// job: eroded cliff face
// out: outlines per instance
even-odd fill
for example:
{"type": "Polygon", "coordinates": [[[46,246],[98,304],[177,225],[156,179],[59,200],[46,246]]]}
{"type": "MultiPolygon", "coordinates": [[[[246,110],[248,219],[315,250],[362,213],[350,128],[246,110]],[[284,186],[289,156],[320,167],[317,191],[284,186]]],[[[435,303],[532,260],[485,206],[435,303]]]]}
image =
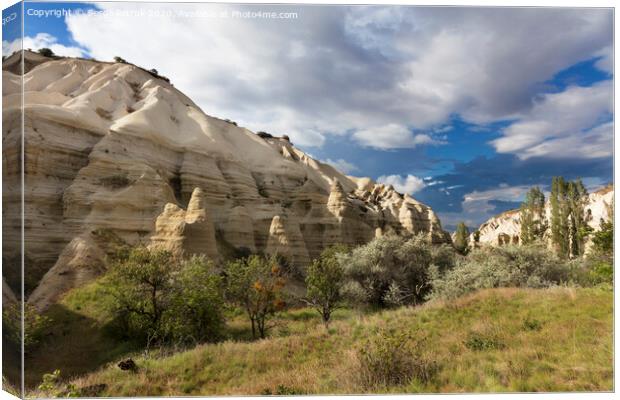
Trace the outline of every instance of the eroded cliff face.
{"type": "MultiPolygon", "coordinates": [[[[103,270],[106,250],[94,234],[104,232],[131,244],[141,242],[160,245],[178,253],[203,253],[216,260],[224,256],[222,249],[243,249],[248,251],[281,254],[302,268],[328,246],[335,243],[362,244],[383,233],[425,232],[435,242],[450,241],[449,237],[430,208],[388,186],[377,184],[370,179],[349,177],[309,156],[293,146],[287,138],[261,137],[233,123],[206,115],[197,105],[167,82],[134,65],[65,58],[42,62],[37,58],[37,65],[24,75],[25,159],[25,224],[27,292],[36,291],[31,297],[38,306],[53,302],[58,294],[95,276],[103,270]]],[[[13,150],[19,141],[19,76],[6,69],[3,73],[4,128],[3,177],[6,186],[17,185],[20,176],[13,150]]],[[[18,253],[19,237],[3,242],[3,256],[7,262],[18,253]]],[[[5,213],[8,232],[18,228],[5,213]]],[[[14,201],[16,193],[4,190],[5,201],[14,201]]]]}
{"type": "MultiPolygon", "coordinates": [[[[500,214],[490,219],[481,225],[478,229],[480,233],[479,243],[493,245],[520,244],[521,227],[519,210],[511,210],[500,214]]],[[[614,191],[613,186],[608,186],[588,195],[588,201],[584,211],[584,216],[589,226],[595,231],[600,230],[601,226],[601,220],[606,222],[610,221],[613,217],[614,191]]],[[[545,217],[547,222],[547,226],[550,226],[551,210],[550,204],[547,200],[545,207],[545,217]]],[[[545,238],[548,242],[550,240],[548,228],[545,238]]],[[[470,236],[470,243],[474,243],[473,232],[470,236]]],[[[589,247],[590,243],[586,242],[586,252],[589,247]]]]}

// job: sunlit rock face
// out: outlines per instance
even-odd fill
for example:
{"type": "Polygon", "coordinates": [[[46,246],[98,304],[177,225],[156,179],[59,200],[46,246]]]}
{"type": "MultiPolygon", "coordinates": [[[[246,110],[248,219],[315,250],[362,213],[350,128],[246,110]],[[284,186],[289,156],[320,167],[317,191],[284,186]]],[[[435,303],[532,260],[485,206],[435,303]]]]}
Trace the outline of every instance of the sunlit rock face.
{"type": "MultiPolygon", "coordinates": [[[[480,226],[478,230],[480,234],[479,241],[480,244],[502,245],[511,244],[520,244],[521,226],[520,220],[521,216],[519,210],[510,210],[491,218],[480,226]]],[[[595,231],[600,230],[602,221],[609,222],[613,217],[614,188],[610,185],[588,195],[587,203],[584,209],[584,217],[590,227],[595,231]]],[[[547,200],[545,207],[545,217],[547,226],[550,226],[551,210],[550,204],[547,200]]],[[[550,244],[549,229],[544,239],[550,244]]],[[[591,245],[590,240],[586,244],[586,252],[590,249],[591,245]]],[[[470,242],[474,244],[474,234],[470,235],[470,242]]]]}
{"type": "MultiPolygon", "coordinates": [[[[39,290],[37,297],[47,304],[57,295],[37,287],[47,272],[61,274],[45,278],[51,292],[62,291],[84,282],[104,269],[106,249],[90,236],[92,232],[102,230],[130,244],[161,245],[178,254],[202,254],[221,261],[233,249],[267,254],[278,253],[300,268],[304,267],[326,247],[335,243],[362,244],[381,234],[425,233],[435,242],[449,242],[450,238],[431,209],[410,197],[369,179],[346,176],[332,167],[312,158],[297,148],[285,137],[260,136],[234,123],[207,115],[190,99],[164,80],[134,65],[65,58],[45,59],[27,52],[26,57],[32,67],[24,76],[25,160],[25,224],[27,291],[39,290]],[[62,273],[69,263],[73,279],[62,282],[62,273]],[[88,264],[88,272],[76,272],[88,264]],[[89,264],[83,261],[84,257],[96,261],[89,264]]],[[[3,136],[5,148],[3,155],[5,188],[18,187],[20,175],[18,159],[20,135],[20,78],[11,67],[3,70],[3,136]]],[[[5,260],[18,256],[19,238],[15,210],[5,207],[6,230],[12,234],[3,244],[5,260]]],[[[19,191],[3,190],[4,202],[13,204],[19,198],[19,191]]],[[[6,270],[7,284],[12,287],[11,272],[6,270]]]]}

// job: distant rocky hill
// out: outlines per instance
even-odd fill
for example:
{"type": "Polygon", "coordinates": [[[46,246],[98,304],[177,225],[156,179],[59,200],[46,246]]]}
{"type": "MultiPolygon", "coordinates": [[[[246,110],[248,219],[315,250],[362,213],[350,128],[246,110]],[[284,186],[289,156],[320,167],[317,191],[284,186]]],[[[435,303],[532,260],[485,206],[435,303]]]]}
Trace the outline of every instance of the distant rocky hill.
{"type": "MultiPolygon", "coordinates": [[[[501,245],[508,244],[519,244],[521,231],[520,217],[521,217],[519,209],[504,212],[489,219],[478,228],[480,235],[479,242],[482,244],[501,245]]],[[[588,195],[588,202],[585,208],[585,217],[589,226],[595,230],[600,230],[601,220],[608,221],[612,218],[614,199],[614,187],[610,185],[588,195]]],[[[548,222],[550,220],[551,212],[551,208],[548,200],[545,206],[545,215],[548,222]]],[[[474,242],[473,232],[470,236],[470,242],[474,242]]]]}
{"type": "MultiPolygon", "coordinates": [[[[360,244],[386,233],[425,233],[435,242],[451,241],[431,208],[372,179],[349,177],[300,151],[287,138],[256,134],[231,122],[206,115],[194,102],[160,77],[135,65],[69,58],[47,58],[25,51],[24,101],[25,161],[25,236],[26,286],[30,302],[42,308],[55,301],[58,295],[95,277],[105,270],[105,259],[115,242],[158,244],[180,254],[204,253],[217,261],[244,252],[279,253],[302,269],[326,247],[335,243],[360,244]]],[[[19,252],[19,216],[21,103],[19,53],[3,61],[3,200],[4,204],[3,277],[13,289],[18,288],[19,252]]]]}

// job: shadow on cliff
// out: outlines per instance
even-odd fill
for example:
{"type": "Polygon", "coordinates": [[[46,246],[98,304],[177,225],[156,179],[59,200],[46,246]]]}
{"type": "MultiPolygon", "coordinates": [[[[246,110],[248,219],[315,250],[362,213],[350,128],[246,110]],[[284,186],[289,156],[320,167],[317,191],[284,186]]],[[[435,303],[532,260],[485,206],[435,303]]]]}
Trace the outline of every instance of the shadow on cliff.
{"type": "Polygon", "coordinates": [[[61,377],[63,381],[92,371],[106,364],[117,360],[128,353],[137,351],[141,348],[138,343],[120,339],[112,333],[113,327],[118,327],[113,322],[103,325],[94,319],[85,316],[70,310],[63,305],[54,304],[44,313],[53,320],[40,345],[25,357],[25,382],[26,388],[36,388],[41,382],[43,374],[52,372],[58,368],[61,372],[61,377]]]}

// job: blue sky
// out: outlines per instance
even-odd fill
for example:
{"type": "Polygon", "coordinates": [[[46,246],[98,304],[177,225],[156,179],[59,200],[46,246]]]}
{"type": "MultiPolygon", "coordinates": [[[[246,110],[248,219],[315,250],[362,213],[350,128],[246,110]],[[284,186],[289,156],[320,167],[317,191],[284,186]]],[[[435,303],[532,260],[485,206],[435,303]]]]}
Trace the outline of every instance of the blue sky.
{"type": "MultiPolygon", "coordinates": [[[[289,135],[295,144],[318,159],[331,163],[355,176],[368,176],[391,184],[433,207],[447,228],[462,220],[474,227],[500,211],[516,207],[529,187],[537,184],[547,190],[552,176],[581,177],[593,189],[612,180],[613,125],[612,70],[613,14],[609,9],[554,9],[379,7],[230,5],[25,3],[25,48],[49,47],[59,54],[110,60],[115,54],[148,68],[156,68],[198,103],[207,114],[232,119],[251,129],[289,135]],[[230,11],[296,12],[297,19],[230,18],[230,11]],[[227,18],[204,17],[206,11],[228,12],[227,18]],[[181,12],[197,12],[191,19],[181,12]]],[[[13,49],[8,27],[4,26],[3,55],[13,49]]]]}

